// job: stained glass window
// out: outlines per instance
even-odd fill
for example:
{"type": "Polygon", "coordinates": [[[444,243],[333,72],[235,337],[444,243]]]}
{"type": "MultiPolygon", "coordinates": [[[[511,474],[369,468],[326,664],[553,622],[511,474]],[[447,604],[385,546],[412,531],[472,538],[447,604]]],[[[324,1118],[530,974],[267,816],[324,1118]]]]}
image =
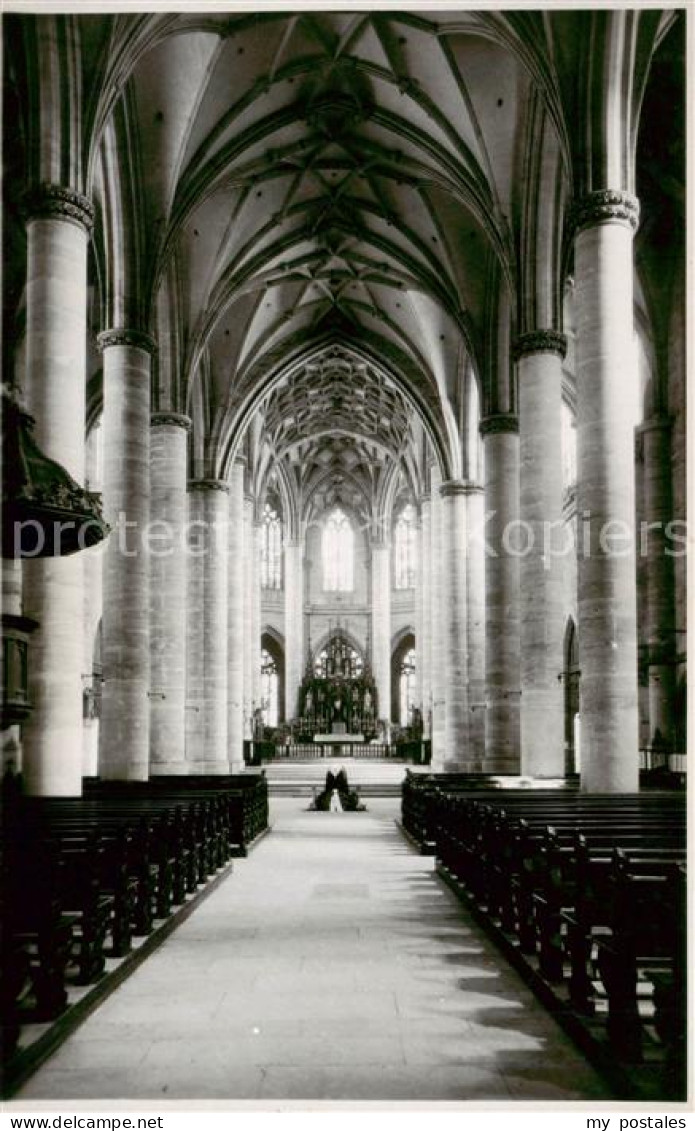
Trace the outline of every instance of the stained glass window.
{"type": "Polygon", "coordinates": [[[406,652],[401,665],[400,674],[400,721],[403,726],[409,725],[411,721],[412,710],[415,705],[416,683],[416,654],[414,648],[406,652]]]}
{"type": "Polygon", "coordinates": [[[282,588],[282,522],[277,512],[270,504],[266,502],[263,513],[261,543],[261,586],[265,589],[278,590],[282,588]]]}
{"type": "Polygon", "coordinates": [[[279,684],[277,667],[272,657],[268,651],[263,649],[261,653],[261,682],[262,710],[264,725],[270,727],[276,727],[278,723],[278,688],[279,684]]]}
{"type": "Polygon", "coordinates": [[[333,636],[325,648],[318,653],[314,662],[314,671],[317,678],[329,679],[334,677],[351,678],[357,678],[363,674],[363,659],[359,652],[346,640],[341,636],[333,636]]]}
{"type": "Polygon", "coordinates": [[[415,511],[413,505],[409,504],[403,508],[395,526],[394,544],[395,589],[408,589],[414,587],[416,579],[417,555],[415,511]]]}
{"type": "Polygon", "coordinates": [[[348,516],[337,506],[328,516],[324,524],[322,536],[323,586],[324,591],[337,591],[348,592],[354,589],[354,534],[348,516]]]}

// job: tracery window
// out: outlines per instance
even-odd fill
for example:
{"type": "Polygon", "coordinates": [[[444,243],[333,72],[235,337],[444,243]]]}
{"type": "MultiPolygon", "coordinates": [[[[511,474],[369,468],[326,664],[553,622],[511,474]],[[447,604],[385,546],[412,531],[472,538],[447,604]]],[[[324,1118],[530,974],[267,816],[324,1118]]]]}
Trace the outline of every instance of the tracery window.
{"type": "Polygon", "coordinates": [[[265,589],[278,590],[282,589],[282,522],[277,512],[267,501],[263,513],[261,543],[261,586],[265,589]]]}
{"type": "Polygon", "coordinates": [[[415,508],[409,503],[403,509],[395,525],[394,538],[394,553],[395,589],[409,589],[414,587],[416,580],[417,554],[415,508]]]}
{"type": "Polygon", "coordinates": [[[322,538],[323,591],[332,591],[351,592],[354,587],[354,534],[348,516],[337,506],[328,516],[323,527],[322,538]]]}
{"type": "Polygon", "coordinates": [[[416,654],[415,649],[411,648],[405,654],[402,661],[400,671],[400,717],[401,725],[410,725],[412,711],[416,704],[416,654]]]}
{"type": "Polygon", "coordinates": [[[262,710],[264,725],[270,727],[276,727],[278,723],[278,698],[279,680],[277,667],[273,658],[267,650],[263,649],[261,653],[261,686],[262,710]]]}
{"type": "Polygon", "coordinates": [[[334,635],[323,649],[317,655],[314,662],[314,673],[317,678],[328,679],[339,677],[347,679],[359,678],[363,673],[364,664],[362,655],[342,635],[334,635]]]}

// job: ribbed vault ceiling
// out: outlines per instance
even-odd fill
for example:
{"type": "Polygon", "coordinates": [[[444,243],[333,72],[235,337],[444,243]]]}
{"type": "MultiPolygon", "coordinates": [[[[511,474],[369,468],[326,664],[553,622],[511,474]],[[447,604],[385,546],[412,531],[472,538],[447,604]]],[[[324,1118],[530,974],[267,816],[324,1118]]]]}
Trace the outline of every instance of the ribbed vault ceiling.
{"type": "MultiPolygon", "coordinates": [[[[160,342],[153,406],[189,412],[194,420],[194,463],[206,473],[223,474],[244,433],[255,462],[254,476],[266,475],[270,453],[293,469],[298,461],[354,483],[359,465],[402,467],[413,484],[421,476],[427,436],[446,476],[462,475],[466,466],[466,382],[476,373],[485,411],[515,411],[515,393],[506,338],[520,327],[560,325],[567,242],[565,219],[571,196],[612,182],[610,173],[584,153],[589,126],[599,138],[609,112],[613,133],[632,144],[653,47],[676,17],[671,11],[598,18],[575,10],[208,12],[75,15],[75,90],[58,92],[48,63],[44,96],[56,100],[53,134],[43,129],[43,115],[28,116],[19,131],[27,171],[39,153],[53,170],[67,140],[80,154],[75,177],[97,204],[93,273],[100,308],[94,323],[152,330],[160,342]],[[351,395],[341,399],[339,370],[330,377],[330,394],[322,390],[326,360],[338,347],[366,364],[344,373],[351,395]],[[390,422],[369,433],[382,398],[391,404],[390,422]],[[410,442],[404,421],[411,414],[420,443],[410,442]],[[609,72],[614,77],[614,93],[602,91],[609,72]]],[[[26,21],[8,51],[8,72],[21,95],[44,31],[28,32],[26,21]],[[28,74],[14,73],[14,42],[28,74]]],[[[664,183],[659,138],[655,138],[655,186],[664,183]]],[[[8,168],[20,168],[15,148],[9,145],[8,168]]],[[[21,280],[10,279],[12,296],[20,294],[21,280]]],[[[651,210],[662,215],[663,191],[651,210]]]]}
{"type": "MultiPolygon", "coordinates": [[[[221,437],[237,404],[247,402],[259,380],[278,370],[301,342],[361,341],[397,365],[419,397],[433,406],[434,425],[454,448],[450,417],[461,372],[481,339],[491,256],[509,261],[511,213],[516,206],[515,152],[526,115],[531,79],[520,61],[478,28],[473,15],[438,13],[436,21],[410,13],[313,13],[213,18],[179,17],[178,33],[150,47],[130,76],[128,104],[146,161],[142,166],[147,188],[142,221],[142,244],[164,230],[157,254],[147,256],[170,311],[174,295],[180,338],[186,343],[182,379],[191,388],[204,372],[211,419],[221,413],[221,437]]],[[[321,414],[311,416],[323,436],[343,430],[323,399],[321,414]]],[[[401,434],[395,426],[378,440],[397,455],[401,434]]],[[[303,373],[304,387],[316,380],[321,368],[303,373]]]]}

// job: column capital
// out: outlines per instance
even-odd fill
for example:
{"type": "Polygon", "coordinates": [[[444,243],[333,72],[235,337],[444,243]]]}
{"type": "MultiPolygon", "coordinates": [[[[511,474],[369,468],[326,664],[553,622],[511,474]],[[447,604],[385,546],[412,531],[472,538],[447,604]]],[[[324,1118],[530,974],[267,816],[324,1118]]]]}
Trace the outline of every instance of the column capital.
{"type": "Polygon", "coordinates": [[[156,353],[157,345],[152,336],[142,330],[124,328],[120,329],[112,328],[99,333],[97,337],[97,346],[101,352],[110,347],[123,346],[138,348],[151,354],[156,353]]]}
{"type": "Polygon", "coordinates": [[[190,417],[178,413],[166,411],[151,413],[150,421],[151,427],[172,426],[181,428],[187,431],[191,429],[192,423],[190,417]]]}
{"type": "Polygon", "coordinates": [[[187,488],[189,492],[200,491],[218,491],[224,493],[229,493],[229,484],[225,481],[213,478],[202,478],[188,481],[187,488]]]}
{"type": "Polygon", "coordinates": [[[442,483],[439,488],[439,494],[441,498],[446,498],[460,496],[464,496],[468,494],[468,483],[463,480],[447,480],[442,483]]]}
{"type": "Polygon", "coordinates": [[[502,434],[507,433],[514,434],[518,434],[519,430],[518,416],[513,414],[504,414],[501,413],[489,415],[481,419],[479,426],[480,435],[484,437],[493,434],[502,434]]]}
{"type": "Polygon", "coordinates": [[[624,190],[603,189],[589,194],[575,201],[570,214],[570,219],[575,235],[585,228],[612,221],[616,221],[629,225],[634,232],[638,228],[640,207],[638,198],[624,190]]]}
{"type": "Polygon", "coordinates": [[[637,434],[642,434],[654,431],[667,431],[671,429],[673,424],[673,417],[670,415],[659,415],[647,419],[637,426],[635,430],[637,434]]]}
{"type": "Polygon", "coordinates": [[[515,361],[530,354],[541,353],[552,353],[558,355],[562,360],[566,356],[567,348],[567,338],[563,333],[551,328],[539,328],[519,335],[513,345],[513,357],[515,361]]]}
{"type": "Polygon", "coordinates": [[[83,229],[90,235],[94,226],[95,210],[93,203],[89,198],[71,188],[48,182],[44,182],[31,189],[25,194],[22,207],[26,222],[36,219],[56,219],[69,222],[83,229]]]}

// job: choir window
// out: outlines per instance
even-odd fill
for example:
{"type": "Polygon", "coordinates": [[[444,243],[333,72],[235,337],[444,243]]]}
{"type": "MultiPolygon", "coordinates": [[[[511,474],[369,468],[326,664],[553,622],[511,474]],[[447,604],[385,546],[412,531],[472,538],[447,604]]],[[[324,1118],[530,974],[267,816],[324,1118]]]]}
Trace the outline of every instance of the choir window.
{"type": "Polygon", "coordinates": [[[416,704],[415,700],[416,688],[416,656],[415,649],[411,648],[403,658],[400,671],[400,717],[401,725],[410,725],[412,712],[416,704]]]}
{"type": "Polygon", "coordinates": [[[334,591],[351,592],[354,587],[354,534],[349,520],[341,508],[335,508],[329,515],[323,527],[322,539],[323,587],[324,591],[334,591]]]}
{"type": "Polygon", "coordinates": [[[267,502],[264,508],[262,523],[261,564],[261,586],[265,589],[278,590],[282,589],[282,523],[277,511],[267,502]]]}
{"type": "Polygon", "coordinates": [[[274,727],[278,726],[278,691],[279,683],[277,667],[275,662],[269,652],[264,649],[261,653],[261,688],[263,721],[265,726],[274,727]]]}
{"type": "Polygon", "coordinates": [[[317,655],[314,662],[314,673],[316,678],[329,679],[336,677],[347,679],[355,679],[362,676],[364,667],[363,659],[359,652],[342,636],[337,635],[332,637],[326,646],[317,655]]]}
{"type": "Polygon", "coordinates": [[[409,589],[415,587],[416,575],[416,536],[415,511],[412,505],[408,504],[402,511],[395,525],[394,540],[395,589],[409,589]]]}

